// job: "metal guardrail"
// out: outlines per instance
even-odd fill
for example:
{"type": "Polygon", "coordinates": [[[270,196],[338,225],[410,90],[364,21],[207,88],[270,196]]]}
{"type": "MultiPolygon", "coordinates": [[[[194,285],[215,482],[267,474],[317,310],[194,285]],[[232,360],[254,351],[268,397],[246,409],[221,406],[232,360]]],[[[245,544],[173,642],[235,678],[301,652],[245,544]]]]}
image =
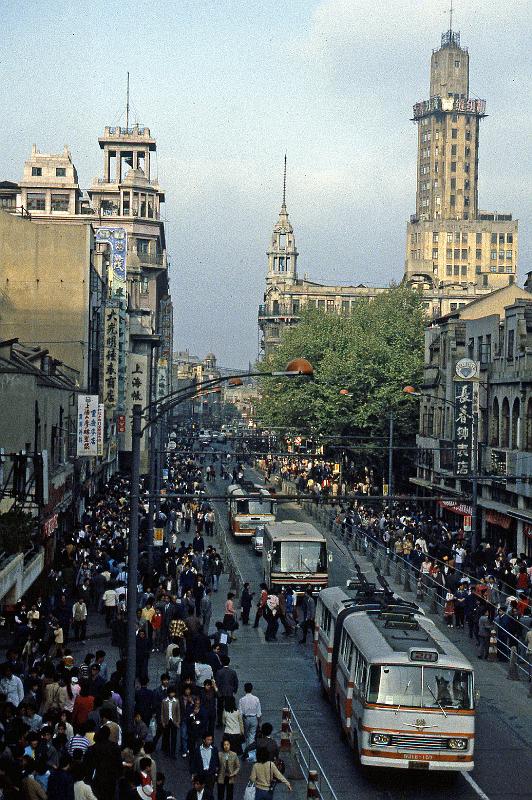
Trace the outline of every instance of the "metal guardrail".
{"type": "Polygon", "coordinates": [[[317,772],[318,779],[315,784],[317,792],[317,796],[322,800],[339,800],[316,754],[304,733],[293,707],[285,694],[284,699],[286,708],[290,710],[290,736],[292,748],[292,752],[306,781],[311,770],[317,772]]]}
{"type": "MultiPolygon", "coordinates": [[[[429,575],[421,573],[408,561],[393,552],[383,543],[373,537],[361,527],[353,526],[350,533],[335,521],[335,512],[305,499],[301,504],[307,512],[346,546],[363,555],[386,577],[391,577],[393,567],[395,582],[401,584],[405,592],[415,592],[417,599],[429,603],[431,613],[440,614],[445,606],[445,589],[429,575]]],[[[497,632],[497,649],[509,664],[509,678],[528,681],[532,680],[532,654],[528,653],[526,645],[523,641],[505,631],[495,620],[493,625],[497,632]]],[[[468,576],[472,582],[476,580],[473,576],[468,576]]],[[[493,604],[483,600],[488,606],[493,604]]]]}

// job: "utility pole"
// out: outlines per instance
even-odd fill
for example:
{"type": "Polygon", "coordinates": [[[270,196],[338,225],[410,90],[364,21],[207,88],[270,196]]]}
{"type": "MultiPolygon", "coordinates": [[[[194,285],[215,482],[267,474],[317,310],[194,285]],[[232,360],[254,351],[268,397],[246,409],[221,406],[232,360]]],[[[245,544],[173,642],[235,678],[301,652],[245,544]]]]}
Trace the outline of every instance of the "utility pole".
{"type": "Polygon", "coordinates": [[[138,553],[140,456],[142,412],[141,404],[134,404],[132,411],[132,451],[130,493],[130,513],[128,547],[127,619],[127,653],[124,703],[124,719],[125,731],[131,732],[133,723],[136,670],[136,640],[138,577],[138,553]]]}
{"type": "Polygon", "coordinates": [[[389,428],[388,451],[388,506],[390,515],[392,514],[393,506],[393,449],[394,427],[394,412],[390,408],[389,417],[389,428]]]}

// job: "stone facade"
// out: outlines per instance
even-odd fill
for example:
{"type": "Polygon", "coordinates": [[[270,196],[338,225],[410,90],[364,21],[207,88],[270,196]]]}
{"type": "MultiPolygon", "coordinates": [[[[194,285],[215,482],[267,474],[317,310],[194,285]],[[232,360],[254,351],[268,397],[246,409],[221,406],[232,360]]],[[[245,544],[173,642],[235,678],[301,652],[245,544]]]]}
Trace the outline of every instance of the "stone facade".
{"type": "Polygon", "coordinates": [[[456,362],[462,358],[469,357],[480,364],[478,476],[479,529],[483,538],[496,544],[502,541],[510,550],[532,554],[532,332],[532,295],[516,286],[508,286],[476,300],[463,309],[436,320],[426,329],[424,377],[421,394],[417,476],[411,480],[423,492],[449,499],[439,501],[451,524],[461,525],[470,512],[471,481],[457,478],[454,467],[455,424],[452,405],[456,362]]]}

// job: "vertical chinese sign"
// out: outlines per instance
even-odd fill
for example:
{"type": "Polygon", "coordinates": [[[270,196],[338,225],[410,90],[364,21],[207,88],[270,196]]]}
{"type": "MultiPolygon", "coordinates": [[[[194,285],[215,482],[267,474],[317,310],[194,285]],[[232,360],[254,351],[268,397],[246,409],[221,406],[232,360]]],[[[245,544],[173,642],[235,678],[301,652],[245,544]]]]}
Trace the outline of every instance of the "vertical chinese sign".
{"type": "Polygon", "coordinates": [[[104,456],[104,435],[105,413],[105,406],[102,402],[98,405],[97,422],[97,456],[104,456]]]}
{"type": "Polygon", "coordinates": [[[128,376],[126,398],[126,421],[125,450],[131,450],[131,423],[133,408],[134,405],[139,404],[144,408],[147,404],[148,400],[148,383],[149,379],[148,360],[148,356],[130,353],[128,361],[128,376]]]}
{"type": "Polygon", "coordinates": [[[103,401],[107,410],[112,413],[116,407],[118,401],[119,357],[119,336],[120,312],[118,308],[106,307],[104,314],[104,338],[103,361],[103,401]]]}
{"type": "Polygon", "coordinates": [[[80,395],[78,397],[77,430],[77,456],[98,456],[98,395],[80,395]]]}
{"type": "Polygon", "coordinates": [[[454,402],[455,408],[455,471],[458,476],[467,476],[471,475],[473,468],[473,421],[474,381],[456,381],[454,402]]]}

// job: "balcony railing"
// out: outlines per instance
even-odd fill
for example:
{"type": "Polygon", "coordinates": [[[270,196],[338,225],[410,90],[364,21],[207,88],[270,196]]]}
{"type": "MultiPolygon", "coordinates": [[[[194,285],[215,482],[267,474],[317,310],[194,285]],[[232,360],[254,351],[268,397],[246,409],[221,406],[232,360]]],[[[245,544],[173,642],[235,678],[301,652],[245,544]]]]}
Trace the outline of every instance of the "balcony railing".
{"type": "Polygon", "coordinates": [[[295,310],[291,306],[280,305],[279,307],[269,308],[265,305],[260,305],[258,315],[259,319],[266,319],[291,318],[299,319],[300,315],[299,309],[295,310]]]}

